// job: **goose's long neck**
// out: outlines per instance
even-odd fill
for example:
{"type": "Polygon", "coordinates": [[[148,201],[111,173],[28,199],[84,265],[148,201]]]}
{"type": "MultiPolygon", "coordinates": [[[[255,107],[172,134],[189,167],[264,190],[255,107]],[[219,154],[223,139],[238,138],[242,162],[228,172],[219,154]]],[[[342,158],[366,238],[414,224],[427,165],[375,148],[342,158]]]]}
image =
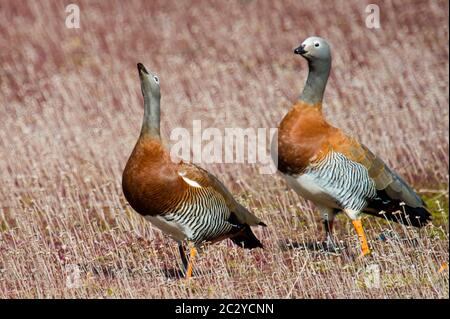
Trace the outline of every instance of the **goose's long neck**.
{"type": "Polygon", "coordinates": [[[147,137],[151,137],[155,138],[160,139],[160,96],[155,96],[149,93],[151,92],[145,92],[148,94],[144,94],[144,114],[142,126],[141,131],[141,136],[147,137]]]}
{"type": "Polygon", "coordinates": [[[312,105],[316,105],[322,103],[324,93],[331,67],[331,60],[326,61],[320,61],[320,63],[316,63],[319,61],[312,62],[308,61],[309,71],[306,83],[302,92],[299,98],[302,101],[312,105]]]}

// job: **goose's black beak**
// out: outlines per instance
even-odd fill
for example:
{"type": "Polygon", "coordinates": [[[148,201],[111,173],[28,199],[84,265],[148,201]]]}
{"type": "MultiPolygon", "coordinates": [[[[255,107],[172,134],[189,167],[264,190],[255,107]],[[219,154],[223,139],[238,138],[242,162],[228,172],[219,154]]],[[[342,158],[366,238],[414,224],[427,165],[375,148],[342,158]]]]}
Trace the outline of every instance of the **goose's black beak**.
{"type": "Polygon", "coordinates": [[[146,69],[144,65],[142,63],[138,63],[137,66],[139,72],[142,72],[146,74],[150,74],[149,73],[146,69]]]}
{"type": "Polygon", "coordinates": [[[308,52],[304,50],[304,45],[302,45],[300,46],[295,49],[294,48],[294,53],[297,54],[303,55],[304,54],[308,52]]]}

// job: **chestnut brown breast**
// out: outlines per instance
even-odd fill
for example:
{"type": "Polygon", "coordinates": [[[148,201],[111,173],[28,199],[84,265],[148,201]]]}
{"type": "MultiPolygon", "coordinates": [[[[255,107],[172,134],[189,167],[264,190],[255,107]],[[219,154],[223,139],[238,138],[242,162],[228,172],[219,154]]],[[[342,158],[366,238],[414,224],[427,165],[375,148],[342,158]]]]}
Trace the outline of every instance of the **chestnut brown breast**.
{"type": "Polygon", "coordinates": [[[141,137],[138,141],[127,163],[123,173],[122,184],[125,197],[133,208],[141,215],[158,215],[168,210],[172,204],[178,202],[186,190],[187,186],[182,180],[177,172],[177,165],[171,161],[168,153],[159,140],[146,137],[141,137]]]}
{"type": "Polygon", "coordinates": [[[323,158],[326,154],[332,150],[339,152],[345,155],[351,153],[351,148],[358,143],[353,139],[346,136],[338,129],[327,123],[322,113],[321,104],[315,105],[310,105],[303,102],[297,102],[284,118],[280,124],[278,134],[278,164],[279,170],[283,173],[293,175],[301,174],[310,163],[318,161],[323,158]]]}

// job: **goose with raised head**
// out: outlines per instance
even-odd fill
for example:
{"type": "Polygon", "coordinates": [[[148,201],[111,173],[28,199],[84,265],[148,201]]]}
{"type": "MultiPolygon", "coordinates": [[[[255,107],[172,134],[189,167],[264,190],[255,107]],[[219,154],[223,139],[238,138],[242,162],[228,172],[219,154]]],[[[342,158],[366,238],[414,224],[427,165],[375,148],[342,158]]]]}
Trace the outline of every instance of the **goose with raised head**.
{"type": "Polygon", "coordinates": [[[122,180],[122,186],[125,197],[133,209],[143,216],[155,226],[178,242],[186,277],[191,277],[193,259],[197,252],[196,248],[207,242],[215,242],[229,238],[236,244],[248,249],[263,247],[252,231],[251,226],[266,226],[261,220],[236,201],[224,185],[213,175],[196,165],[182,162],[173,163],[169,153],[163,145],[160,134],[160,82],[157,76],[145,68],[140,62],[137,66],[139,75],[144,102],[144,117],[140,135],[124,169],[122,180]],[[184,241],[193,243],[188,261],[185,255],[183,245],[184,241]]]}

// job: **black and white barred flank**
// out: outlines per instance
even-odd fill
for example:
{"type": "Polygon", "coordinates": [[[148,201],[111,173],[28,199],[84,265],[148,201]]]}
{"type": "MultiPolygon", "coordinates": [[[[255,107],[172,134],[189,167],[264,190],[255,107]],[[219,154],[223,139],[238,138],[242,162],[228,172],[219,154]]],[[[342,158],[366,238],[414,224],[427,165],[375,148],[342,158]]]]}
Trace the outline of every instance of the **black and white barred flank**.
{"type": "Polygon", "coordinates": [[[175,206],[161,216],[168,222],[175,222],[184,228],[187,240],[199,245],[204,242],[213,241],[232,232],[234,228],[239,227],[229,222],[230,216],[230,212],[222,196],[220,195],[211,188],[192,188],[185,196],[185,198],[181,198],[175,206]]]}
{"type": "Polygon", "coordinates": [[[320,162],[312,164],[306,169],[305,173],[314,179],[315,183],[326,191],[329,195],[333,197],[342,209],[350,209],[356,211],[361,211],[367,206],[368,202],[376,197],[377,193],[374,181],[370,177],[367,169],[362,165],[346,158],[343,154],[335,152],[329,152],[320,162]]]}

